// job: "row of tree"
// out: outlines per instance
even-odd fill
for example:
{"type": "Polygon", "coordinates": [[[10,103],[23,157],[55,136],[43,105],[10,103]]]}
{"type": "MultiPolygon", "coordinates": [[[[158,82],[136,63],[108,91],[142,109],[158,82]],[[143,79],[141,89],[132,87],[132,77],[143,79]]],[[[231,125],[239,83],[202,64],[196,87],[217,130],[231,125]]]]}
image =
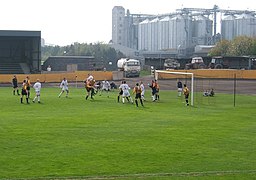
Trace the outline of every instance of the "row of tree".
{"type": "Polygon", "coordinates": [[[46,46],[42,47],[41,52],[42,50],[42,59],[43,63],[49,56],[92,56],[97,60],[101,60],[106,64],[111,64],[115,65],[118,59],[125,56],[120,52],[118,52],[113,48],[111,48],[108,44],[98,43],[92,44],[91,42],[90,44],[84,43],[76,43],[66,46],[46,46]]]}
{"type": "Polygon", "coordinates": [[[252,38],[245,36],[239,36],[230,41],[226,40],[223,40],[217,43],[215,47],[210,51],[208,55],[211,56],[246,56],[250,55],[251,56],[255,56],[256,54],[256,38],[252,38]]]}

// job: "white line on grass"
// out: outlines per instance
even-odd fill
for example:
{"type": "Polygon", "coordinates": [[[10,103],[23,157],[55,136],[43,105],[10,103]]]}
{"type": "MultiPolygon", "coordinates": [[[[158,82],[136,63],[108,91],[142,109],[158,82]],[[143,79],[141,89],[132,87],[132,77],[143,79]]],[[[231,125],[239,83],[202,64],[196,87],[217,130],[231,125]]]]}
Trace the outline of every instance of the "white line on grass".
{"type": "Polygon", "coordinates": [[[104,180],[113,179],[124,178],[122,179],[129,178],[137,178],[156,177],[166,177],[171,176],[176,177],[174,176],[180,177],[185,176],[183,177],[196,176],[208,176],[210,175],[215,176],[219,176],[231,174],[256,174],[256,170],[231,170],[227,171],[215,171],[195,172],[190,172],[170,173],[150,173],[130,174],[119,175],[93,176],[78,176],[60,177],[48,176],[44,177],[40,177],[22,178],[13,178],[13,180],[22,180],[49,179],[60,180],[64,179],[69,180],[76,179],[97,180],[104,180]]]}

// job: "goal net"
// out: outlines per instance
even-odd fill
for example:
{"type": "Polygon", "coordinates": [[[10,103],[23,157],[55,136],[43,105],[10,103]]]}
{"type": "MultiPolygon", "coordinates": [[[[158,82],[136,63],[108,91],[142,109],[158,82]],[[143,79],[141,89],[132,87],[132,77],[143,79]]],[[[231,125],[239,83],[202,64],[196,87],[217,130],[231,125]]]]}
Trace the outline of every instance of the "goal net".
{"type": "Polygon", "coordinates": [[[190,95],[190,103],[193,107],[194,103],[194,74],[189,72],[179,72],[169,71],[159,70],[155,70],[155,74],[154,75],[156,80],[158,80],[160,72],[161,73],[172,74],[181,75],[185,75],[190,77],[191,79],[190,95]]]}
{"type": "Polygon", "coordinates": [[[154,78],[158,80],[171,80],[171,84],[169,84],[170,82],[168,81],[168,84],[164,84],[169,86],[171,91],[172,90],[177,89],[177,84],[178,80],[182,82],[182,84],[186,84],[187,86],[190,90],[190,105],[195,106],[215,104],[215,98],[214,98],[210,96],[205,96],[204,93],[206,92],[210,92],[211,89],[215,89],[215,85],[214,81],[210,78],[197,75],[192,72],[173,71],[161,70],[155,70],[154,78]]]}

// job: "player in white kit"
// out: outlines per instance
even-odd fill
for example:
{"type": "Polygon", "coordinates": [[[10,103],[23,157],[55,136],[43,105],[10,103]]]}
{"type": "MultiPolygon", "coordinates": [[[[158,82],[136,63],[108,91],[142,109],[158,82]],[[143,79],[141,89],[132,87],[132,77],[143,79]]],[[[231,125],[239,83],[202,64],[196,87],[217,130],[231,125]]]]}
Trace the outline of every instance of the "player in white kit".
{"type": "Polygon", "coordinates": [[[126,98],[128,102],[134,103],[133,102],[133,101],[131,97],[129,92],[130,88],[128,85],[127,83],[126,85],[126,81],[123,81],[123,84],[120,85],[119,90],[120,88],[123,92],[122,97],[122,101],[124,104],[125,98],[126,98]]]}
{"type": "Polygon", "coordinates": [[[58,97],[60,97],[66,90],[66,97],[68,97],[69,90],[68,89],[68,80],[67,82],[66,78],[64,78],[61,83],[60,86],[61,90],[62,89],[58,97]]]}
{"type": "Polygon", "coordinates": [[[35,90],[36,95],[33,100],[33,102],[34,104],[37,98],[38,102],[39,104],[40,102],[40,96],[41,84],[39,79],[38,78],[36,82],[33,86],[33,87],[35,90]]]}

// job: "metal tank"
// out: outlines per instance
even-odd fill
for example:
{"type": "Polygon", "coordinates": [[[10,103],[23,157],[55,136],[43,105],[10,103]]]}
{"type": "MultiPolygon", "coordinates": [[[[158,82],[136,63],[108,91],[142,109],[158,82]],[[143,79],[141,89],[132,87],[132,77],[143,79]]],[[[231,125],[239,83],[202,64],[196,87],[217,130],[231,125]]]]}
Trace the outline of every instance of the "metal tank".
{"type": "Polygon", "coordinates": [[[212,33],[212,27],[213,21],[206,17],[202,15],[199,15],[194,17],[193,26],[193,35],[194,43],[197,45],[209,45],[211,43],[212,33]]]}
{"type": "Polygon", "coordinates": [[[161,50],[167,49],[169,48],[168,44],[169,40],[169,25],[170,17],[168,16],[164,18],[159,21],[159,44],[158,49],[161,50]]]}
{"type": "Polygon", "coordinates": [[[171,19],[169,25],[169,48],[171,49],[175,49],[184,48],[182,49],[188,48],[192,46],[192,22],[191,18],[186,15],[179,15],[181,14],[177,15],[172,18],[171,19]]]}
{"type": "Polygon", "coordinates": [[[154,19],[149,22],[149,48],[150,51],[154,51],[158,50],[159,40],[158,35],[159,37],[159,29],[158,31],[159,27],[159,18],[156,18],[154,19]]]}
{"type": "Polygon", "coordinates": [[[236,17],[233,15],[229,15],[227,16],[221,20],[221,33],[222,39],[228,40],[232,40],[235,36],[235,21],[236,17]]]}
{"type": "Polygon", "coordinates": [[[149,29],[148,25],[149,23],[149,19],[147,19],[145,20],[140,23],[139,22],[138,29],[138,50],[149,50],[148,43],[148,39],[149,39],[148,35],[149,33],[149,29]]]}
{"type": "Polygon", "coordinates": [[[236,36],[242,36],[255,37],[256,33],[255,32],[256,26],[256,22],[255,17],[250,14],[244,14],[246,13],[242,14],[235,19],[235,30],[236,36]]]}

